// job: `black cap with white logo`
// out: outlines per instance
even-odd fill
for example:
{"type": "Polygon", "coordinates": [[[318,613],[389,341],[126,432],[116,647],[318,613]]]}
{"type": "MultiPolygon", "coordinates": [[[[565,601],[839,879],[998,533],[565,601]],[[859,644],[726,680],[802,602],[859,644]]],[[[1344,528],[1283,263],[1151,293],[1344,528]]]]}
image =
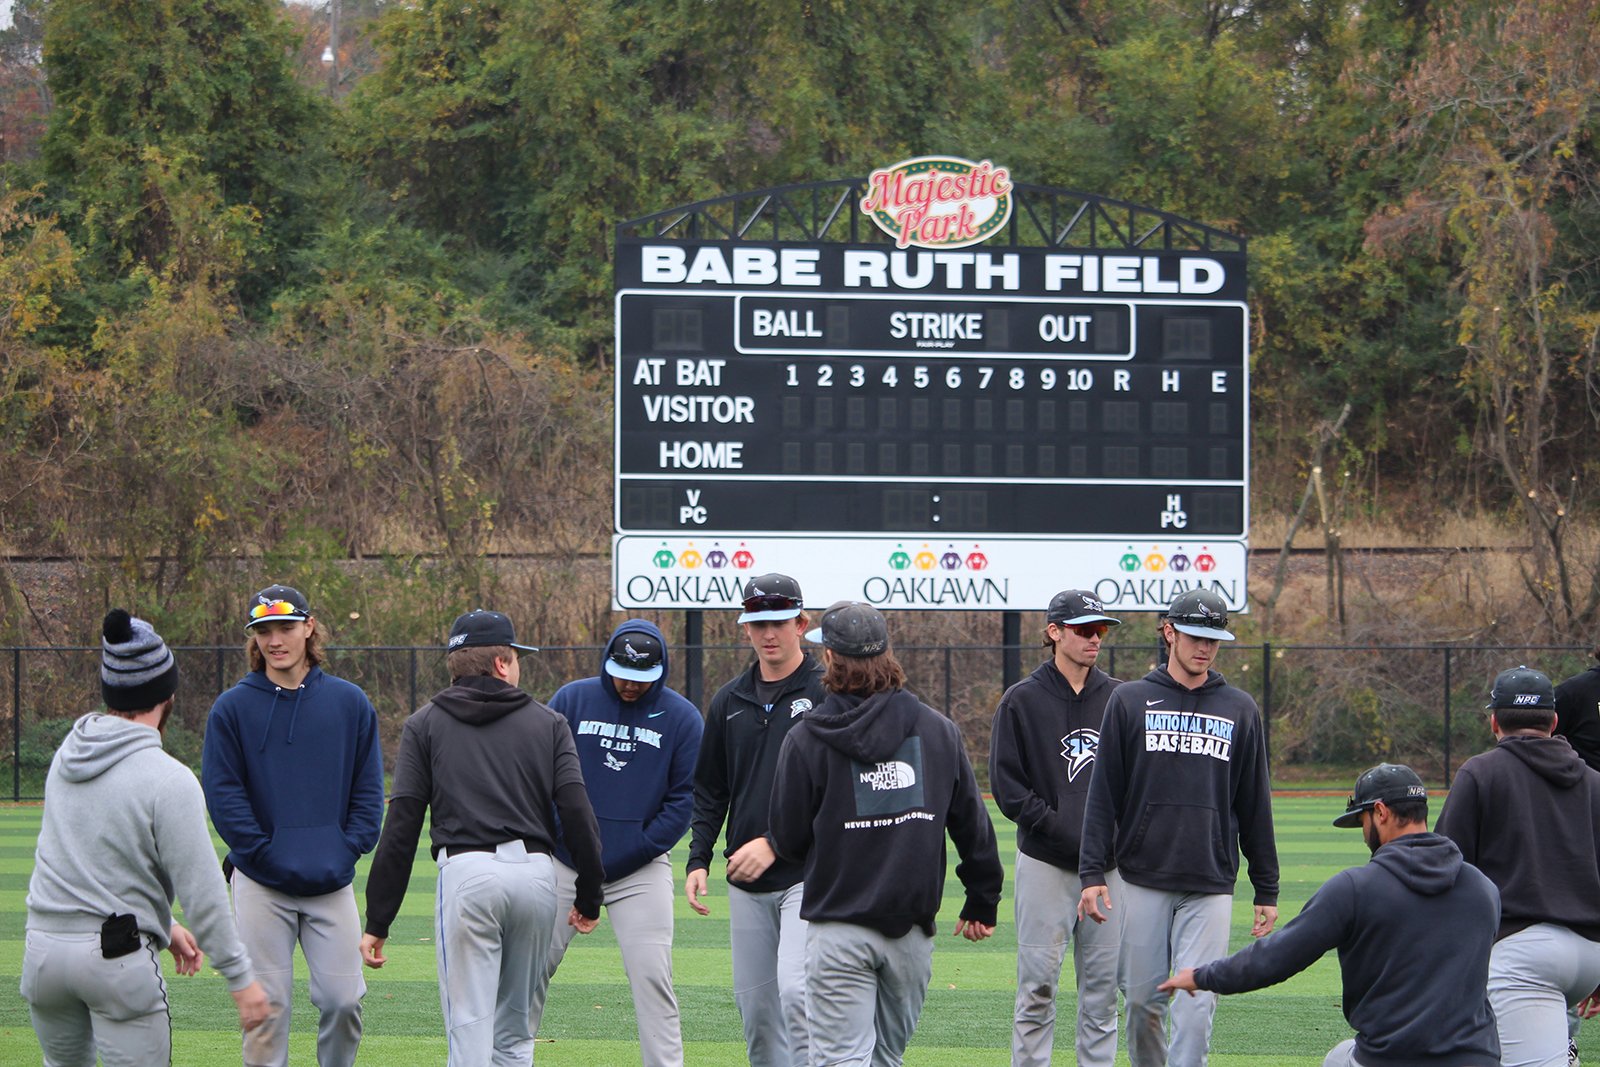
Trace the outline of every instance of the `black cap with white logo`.
{"type": "Polygon", "coordinates": [[[743,598],[743,613],[736,619],[739,624],[766,621],[782,621],[798,617],[803,611],[803,599],[799,583],[790,576],[779,573],[770,573],[751,578],[745,588],[743,598]]]}
{"type": "Polygon", "coordinates": [[[1523,708],[1555,710],[1554,688],[1548,676],[1524,665],[1501,672],[1494,680],[1487,709],[1504,709],[1523,708]]]}
{"type": "Polygon", "coordinates": [[[455,651],[462,648],[473,647],[502,646],[524,651],[537,652],[538,648],[517,643],[513,625],[509,617],[501,613],[480,609],[459,616],[453,623],[446,647],[447,651],[455,651]]]}
{"type": "Polygon", "coordinates": [[[867,603],[839,601],[829,607],[822,615],[819,626],[807,632],[805,636],[808,641],[819,644],[838,654],[861,658],[882,655],[888,649],[888,636],[886,622],[881,612],[867,603]]]}
{"type": "Polygon", "coordinates": [[[1120,625],[1120,620],[1105,615],[1103,603],[1091,593],[1081,590],[1065,590],[1056,594],[1050,602],[1047,613],[1047,623],[1070,626],[1101,622],[1111,625],[1120,625]]]}
{"type": "Polygon", "coordinates": [[[247,630],[264,623],[280,621],[294,622],[307,620],[311,615],[307,600],[298,590],[285,585],[275,584],[260,591],[252,600],[249,620],[246,624],[247,630]]]}
{"type": "Polygon", "coordinates": [[[604,667],[605,672],[612,677],[630,681],[653,682],[661,678],[664,672],[664,650],[660,641],[650,634],[636,631],[629,631],[614,638],[607,651],[604,667]]]}
{"type": "Polygon", "coordinates": [[[1420,777],[1409,766],[1384,763],[1369,769],[1360,776],[1347,800],[1347,810],[1333,821],[1333,825],[1342,828],[1353,828],[1361,825],[1360,813],[1371,809],[1379,801],[1390,804],[1396,801],[1427,798],[1427,791],[1420,777]]]}
{"type": "Polygon", "coordinates": [[[1172,601],[1165,618],[1172,623],[1177,631],[1196,637],[1226,641],[1233,641],[1235,636],[1227,631],[1228,613],[1226,602],[1215,592],[1205,589],[1192,589],[1181,594],[1172,601]]]}

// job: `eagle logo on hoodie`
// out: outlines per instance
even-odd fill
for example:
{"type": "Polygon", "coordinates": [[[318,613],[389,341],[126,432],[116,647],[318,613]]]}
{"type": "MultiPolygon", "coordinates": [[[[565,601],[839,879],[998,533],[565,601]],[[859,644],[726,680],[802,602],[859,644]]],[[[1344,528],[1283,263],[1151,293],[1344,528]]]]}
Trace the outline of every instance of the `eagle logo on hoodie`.
{"type": "Polygon", "coordinates": [[[1096,756],[1100,738],[1098,731],[1090,729],[1079,729],[1073,731],[1061,739],[1062,747],[1061,756],[1069,762],[1067,770],[1069,782],[1074,781],[1079,774],[1092,766],[1096,756]]]}

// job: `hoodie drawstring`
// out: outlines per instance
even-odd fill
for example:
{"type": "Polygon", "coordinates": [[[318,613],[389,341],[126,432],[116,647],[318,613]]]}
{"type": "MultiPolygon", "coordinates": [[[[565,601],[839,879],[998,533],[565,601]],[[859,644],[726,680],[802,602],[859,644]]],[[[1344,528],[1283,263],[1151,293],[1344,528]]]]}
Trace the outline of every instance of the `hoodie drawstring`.
{"type": "MultiPolygon", "coordinates": [[[[275,686],[273,701],[269,709],[269,714],[258,751],[265,751],[270,734],[271,724],[275,715],[277,703],[283,691],[282,687],[275,686]]],[[[292,711],[286,743],[293,744],[295,725],[297,721],[299,703],[307,687],[303,681],[296,689],[296,695],[292,711]]]]}

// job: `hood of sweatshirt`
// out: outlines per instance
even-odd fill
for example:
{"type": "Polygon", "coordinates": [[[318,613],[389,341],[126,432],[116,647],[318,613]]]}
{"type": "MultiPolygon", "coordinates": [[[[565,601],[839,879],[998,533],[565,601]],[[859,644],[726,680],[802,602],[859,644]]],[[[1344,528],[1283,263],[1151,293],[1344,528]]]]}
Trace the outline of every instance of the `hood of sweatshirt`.
{"type": "Polygon", "coordinates": [[[619,636],[628,633],[645,633],[661,643],[663,673],[639,699],[631,704],[623,703],[624,707],[644,711],[654,709],[670,675],[670,655],[663,634],[655,624],[643,619],[630,619],[617,627],[601,649],[599,678],[603,689],[615,700],[621,702],[612,677],[605,672],[606,653],[619,636]]]}
{"type": "Polygon", "coordinates": [[[1113,679],[1097,666],[1090,667],[1081,693],[1074,691],[1070,683],[1057,667],[1052,658],[1040,664],[1030,675],[1033,680],[1044,687],[1051,696],[1062,701],[1085,700],[1101,689],[1111,687],[1113,679]]]}
{"type": "Polygon", "coordinates": [[[864,698],[853,694],[831,694],[820,707],[806,713],[805,720],[815,735],[827,746],[861,763],[876,763],[890,758],[913,729],[920,702],[911,694],[899,688],[864,698]]]}
{"type": "Polygon", "coordinates": [[[1198,687],[1192,690],[1176,681],[1163,665],[1149,672],[1143,680],[1184,694],[1201,692],[1225,686],[1227,681],[1221,673],[1213,669],[1208,670],[1206,680],[1198,687]]]}
{"type": "Polygon", "coordinates": [[[453,718],[467,725],[476,727],[490,724],[531,704],[533,700],[525,691],[498,678],[483,676],[470,676],[454,680],[451,686],[435,695],[431,702],[453,718]]]}
{"type": "Polygon", "coordinates": [[[265,750],[273,718],[279,713],[280,705],[285,705],[290,718],[286,742],[292,745],[302,698],[320,687],[325,677],[319,666],[312,666],[298,688],[290,689],[280,686],[268,678],[264,670],[248,672],[241,681],[241,685],[260,694],[259,699],[264,698],[269,701],[268,712],[258,750],[265,750]]]}
{"type": "Polygon", "coordinates": [[[91,713],[77,720],[59,749],[57,757],[60,772],[67,781],[84,782],[96,778],[134,753],[145,749],[162,747],[160,732],[152,726],[135,723],[123,717],[100,713],[91,713]]]}
{"type": "Polygon", "coordinates": [[[1569,789],[1577,785],[1583,778],[1587,765],[1564,737],[1516,736],[1502,739],[1497,747],[1518,759],[1556,788],[1569,789]]]}
{"type": "Polygon", "coordinates": [[[1453,840],[1434,833],[1419,833],[1406,835],[1392,840],[1378,849],[1370,862],[1395,876],[1408,889],[1425,896],[1437,896],[1454,886],[1464,864],[1462,853],[1453,840]]]}

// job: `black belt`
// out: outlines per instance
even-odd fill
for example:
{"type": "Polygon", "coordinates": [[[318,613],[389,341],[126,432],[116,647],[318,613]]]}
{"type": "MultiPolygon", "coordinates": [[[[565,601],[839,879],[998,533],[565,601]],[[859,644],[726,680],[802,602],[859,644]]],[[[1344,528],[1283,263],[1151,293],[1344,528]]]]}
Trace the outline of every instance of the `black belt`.
{"type": "MultiPolygon", "coordinates": [[[[493,853],[497,851],[500,844],[462,845],[447,844],[436,847],[432,851],[432,856],[436,861],[439,851],[448,851],[453,855],[472,852],[493,853]]],[[[523,839],[524,848],[531,854],[547,853],[548,849],[544,844],[533,839],[523,839]]]]}

